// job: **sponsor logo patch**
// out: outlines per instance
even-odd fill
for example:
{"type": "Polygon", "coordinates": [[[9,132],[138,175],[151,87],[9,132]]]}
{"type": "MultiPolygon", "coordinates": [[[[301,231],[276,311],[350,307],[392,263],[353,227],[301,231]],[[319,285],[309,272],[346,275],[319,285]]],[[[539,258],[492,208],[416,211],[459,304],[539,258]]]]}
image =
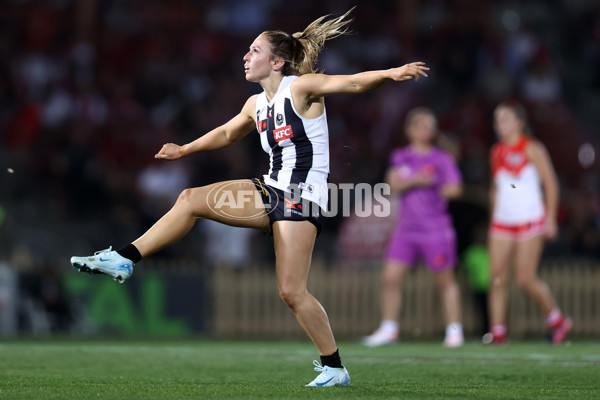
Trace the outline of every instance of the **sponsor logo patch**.
{"type": "Polygon", "coordinates": [[[308,184],[304,182],[300,182],[299,184],[298,182],[298,188],[302,190],[304,190],[310,193],[313,193],[313,186],[312,184],[308,184]]]}
{"type": "Polygon", "coordinates": [[[277,142],[284,141],[282,140],[290,139],[294,137],[291,125],[286,125],[286,126],[273,130],[274,140],[277,142]]]}
{"type": "Polygon", "coordinates": [[[285,201],[285,206],[286,208],[302,210],[302,205],[299,201],[298,203],[294,202],[289,199],[286,198],[285,201]]]}
{"type": "Polygon", "coordinates": [[[433,164],[425,164],[422,168],[422,172],[426,174],[432,174],[435,172],[435,168],[433,164]]]}
{"type": "Polygon", "coordinates": [[[267,130],[267,120],[262,120],[258,122],[258,129],[259,133],[261,133],[266,130],[267,130]]]}
{"type": "Polygon", "coordinates": [[[300,202],[294,202],[289,199],[285,198],[285,207],[291,215],[292,214],[299,215],[299,216],[303,216],[303,211],[302,203],[300,202]]]}
{"type": "Polygon", "coordinates": [[[442,254],[438,254],[440,255],[435,256],[433,260],[434,264],[439,267],[445,265],[447,261],[446,256],[442,254]]]}

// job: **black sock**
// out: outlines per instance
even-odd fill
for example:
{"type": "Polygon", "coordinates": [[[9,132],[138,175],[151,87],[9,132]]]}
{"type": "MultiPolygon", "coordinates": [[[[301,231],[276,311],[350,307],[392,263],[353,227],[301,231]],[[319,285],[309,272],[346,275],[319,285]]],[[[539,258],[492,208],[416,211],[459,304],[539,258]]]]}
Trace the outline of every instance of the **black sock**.
{"type": "Polygon", "coordinates": [[[141,254],[140,253],[136,247],[132,244],[129,244],[115,251],[121,256],[130,260],[135,264],[139,262],[142,258],[141,254]]]}
{"type": "Polygon", "coordinates": [[[331,355],[327,356],[320,356],[322,366],[328,366],[332,368],[342,368],[341,360],[339,354],[339,350],[335,350],[337,351],[331,355]]]}

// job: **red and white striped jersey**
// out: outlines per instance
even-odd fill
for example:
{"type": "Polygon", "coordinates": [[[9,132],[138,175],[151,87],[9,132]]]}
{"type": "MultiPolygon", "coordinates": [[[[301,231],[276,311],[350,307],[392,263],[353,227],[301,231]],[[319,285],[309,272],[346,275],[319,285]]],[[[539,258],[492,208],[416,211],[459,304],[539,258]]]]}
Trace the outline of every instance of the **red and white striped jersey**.
{"type": "Polygon", "coordinates": [[[491,154],[492,173],[496,188],[495,207],[493,211],[492,221],[507,225],[518,225],[539,220],[545,216],[545,209],[540,177],[538,170],[528,157],[526,153],[527,145],[533,140],[528,136],[523,136],[518,142],[511,146],[501,143],[496,144],[493,148],[491,154]]]}

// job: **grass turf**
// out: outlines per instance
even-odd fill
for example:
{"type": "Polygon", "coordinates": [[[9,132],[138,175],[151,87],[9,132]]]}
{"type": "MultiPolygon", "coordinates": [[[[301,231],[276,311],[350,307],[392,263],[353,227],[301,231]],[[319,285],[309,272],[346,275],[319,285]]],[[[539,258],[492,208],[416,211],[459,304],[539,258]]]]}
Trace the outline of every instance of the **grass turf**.
{"type": "Polygon", "coordinates": [[[340,343],[340,352],[353,380],[350,386],[342,388],[306,388],[302,386],[316,377],[311,362],[317,355],[311,344],[288,342],[232,342],[198,341],[6,341],[0,344],[0,399],[228,399],[487,399],[585,399],[600,396],[600,355],[598,343],[588,342],[553,347],[544,343],[513,343],[502,346],[488,346],[472,343],[458,349],[445,349],[438,343],[406,343],[382,348],[370,349],[355,343],[340,343]]]}

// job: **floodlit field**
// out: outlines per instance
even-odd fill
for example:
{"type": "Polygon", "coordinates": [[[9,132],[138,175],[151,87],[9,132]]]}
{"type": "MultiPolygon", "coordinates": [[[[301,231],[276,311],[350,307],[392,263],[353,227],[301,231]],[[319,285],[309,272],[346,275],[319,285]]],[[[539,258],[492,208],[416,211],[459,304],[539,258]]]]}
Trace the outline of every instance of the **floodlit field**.
{"type": "Polygon", "coordinates": [[[591,342],[575,343],[554,347],[541,343],[513,343],[502,346],[466,345],[460,349],[444,349],[439,343],[406,343],[383,348],[369,349],[355,343],[340,343],[340,352],[354,382],[347,388],[308,388],[302,387],[317,375],[312,369],[312,360],[318,357],[310,343],[199,341],[11,341],[0,343],[0,399],[314,399],[533,399],[587,399],[600,397],[600,344],[591,342]]]}

